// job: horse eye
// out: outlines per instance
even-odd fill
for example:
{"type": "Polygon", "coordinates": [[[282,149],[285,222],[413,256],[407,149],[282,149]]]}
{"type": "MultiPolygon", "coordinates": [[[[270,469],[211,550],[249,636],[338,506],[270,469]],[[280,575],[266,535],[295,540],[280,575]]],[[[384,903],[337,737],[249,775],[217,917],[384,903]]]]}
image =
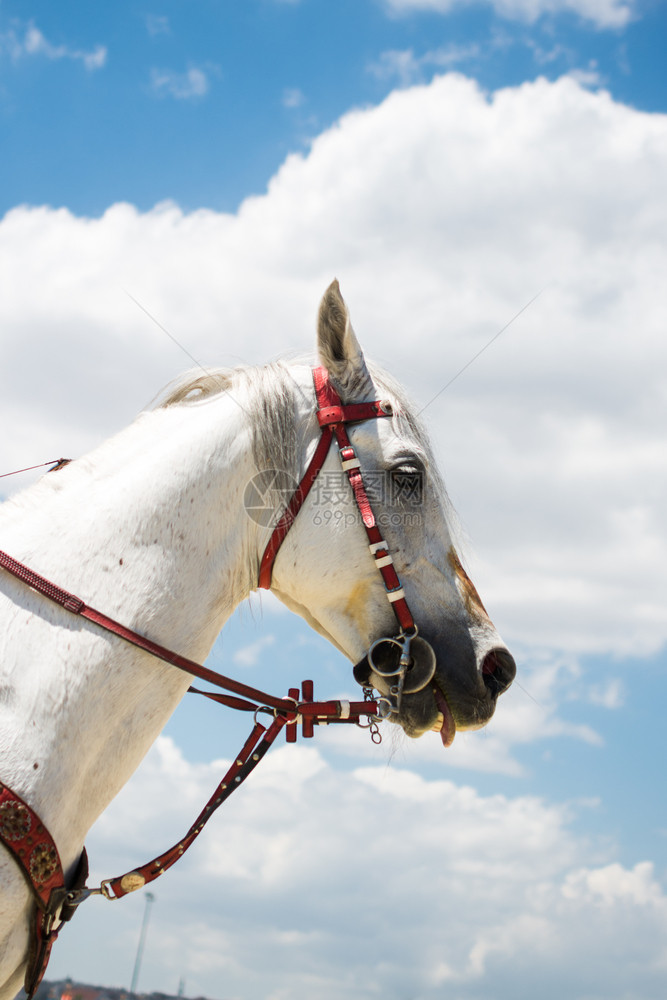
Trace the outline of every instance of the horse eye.
{"type": "Polygon", "coordinates": [[[391,468],[390,473],[394,476],[401,476],[424,477],[426,472],[424,464],[418,458],[410,458],[402,461],[398,464],[391,468]]]}
{"type": "Polygon", "coordinates": [[[391,478],[391,503],[411,505],[420,504],[422,499],[425,475],[425,468],[419,461],[411,459],[393,467],[390,472],[391,478]]]}
{"type": "Polygon", "coordinates": [[[424,467],[420,464],[409,464],[405,463],[395,467],[391,470],[393,475],[402,476],[409,476],[416,477],[423,476],[425,472],[424,467]]]}

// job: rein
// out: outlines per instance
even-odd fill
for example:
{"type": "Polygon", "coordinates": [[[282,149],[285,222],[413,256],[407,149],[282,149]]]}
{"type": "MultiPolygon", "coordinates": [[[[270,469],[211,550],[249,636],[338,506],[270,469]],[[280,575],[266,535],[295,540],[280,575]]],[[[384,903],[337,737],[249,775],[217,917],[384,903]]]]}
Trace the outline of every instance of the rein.
{"type": "Polygon", "coordinates": [[[72,884],[67,888],[56,844],[32,808],[9,788],[0,782],[0,840],[13,856],[32,893],[36,906],[24,987],[31,999],[45,973],[51,950],[63,923],[71,918],[78,906],[92,894],[115,900],[146,885],[167,871],[189,848],[218,807],[240,786],[263,758],[284,727],[288,743],[296,740],[299,722],[305,739],[314,736],[314,726],[332,723],[361,724],[361,717],[366,717],[373,742],[381,742],[377,721],[399,711],[402,694],[426,687],[435,672],[435,657],[429,644],[419,636],[387,544],[379,528],[363,482],[361,465],[347,432],[346,424],[392,416],[391,404],[381,401],[343,405],[324,367],[316,367],[313,376],[321,436],[304,475],[272,533],[261,560],[258,587],[270,589],[274,563],[283,542],[325,462],[334,437],[368,538],[369,548],[384,584],[385,592],[399,626],[399,635],[375,640],[367,654],[371,674],[363,678],[364,702],[340,700],[314,702],[313,681],[303,681],[301,689],[291,688],[287,698],[279,698],[218,673],[167,648],[112,619],[0,550],[0,567],[39,594],[74,615],[78,615],[140,649],[228,693],[219,693],[190,689],[228,707],[254,713],[254,725],[251,734],[190,829],[178,843],[154,859],[124,875],[104,880],[98,888],[86,888],[87,860],[85,848],[72,884]],[[382,669],[374,656],[381,645],[398,648],[398,664],[382,669]],[[382,685],[389,680],[388,693],[375,700],[369,679],[382,685]],[[257,717],[262,713],[273,717],[265,726],[257,717]]]}

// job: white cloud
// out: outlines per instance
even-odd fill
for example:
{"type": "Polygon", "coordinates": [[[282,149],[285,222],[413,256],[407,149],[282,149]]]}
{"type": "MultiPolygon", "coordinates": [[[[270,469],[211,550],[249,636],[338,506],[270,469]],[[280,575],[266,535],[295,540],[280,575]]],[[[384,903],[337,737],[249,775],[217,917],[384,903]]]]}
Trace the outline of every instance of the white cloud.
{"type": "Polygon", "coordinates": [[[655,878],[654,867],[650,862],[641,862],[629,870],[617,863],[596,869],[585,869],[574,871],[567,876],[562,891],[564,898],[595,903],[606,909],[610,909],[625,902],[632,904],[654,908],[664,919],[665,911],[665,897],[661,887],[655,878]]]}
{"type": "Polygon", "coordinates": [[[368,65],[368,72],[382,80],[396,80],[401,87],[427,82],[435,73],[460,68],[474,74],[474,68],[500,51],[506,55],[508,49],[515,48],[524,58],[524,51],[528,52],[538,70],[545,66],[560,66],[560,72],[569,76],[584,87],[599,89],[604,86],[605,80],[598,67],[596,60],[590,60],[585,67],[577,66],[577,54],[573,49],[558,42],[546,48],[528,34],[511,36],[495,29],[489,36],[467,44],[452,43],[418,54],[412,48],[401,50],[386,50],[373,62],[368,65]]]}
{"type": "Polygon", "coordinates": [[[417,56],[412,49],[402,50],[387,50],[382,53],[377,61],[369,66],[369,72],[381,79],[390,79],[397,78],[402,86],[408,86],[423,81],[426,70],[446,70],[479,57],[481,53],[481,46],[477,43],[462,45],[451,44],[417,56]]]}
{"type": "Polygon", "coordinates": [[[151,73],[151,88],[155,94],[161,97],[169,96],[179,100],[190,100],[200,98],[206,95],[209,89],[209,77],[203,69],[192,66],[182,73],[162,69],[152,68],[151,73]]]}
{"type": "Polygon", "coordinates": [[[0,51],[5,50],[15,60],[27,56],[42,56],[51,60],[67,59],[81,62],[87,70],[91,71],[102,68],[106,64],[107,56],[107,48],[98,44],[93,50],[88,51],[74,48],[65,44],[56,45],[48,40],[31,20],[25,27],[13,28],[0,35],[0,51]]]}
{"type": "Polygon", "coordinates": [[[626,698],[625,686],[619,678],[611,678],[601,684],[591,686],[589,697],[592,703],[608,709],[618,709],[624,705],[626,698]]]}
{"type": "MultiPolygon", "coordinates": [[[[520,667],[519,679],[503,697],[496,713],[486,728],[480,732],[458,733],[446,756],[446,767],[472,774],[493,774],[521,778],[535,770],[530,761],[539,751],[540,746],[558,738],[604,750],[605,743],[599,732],[588,723],[567,721],[568,709],[573,702],[586,705],[592,704],[612,711],[623,703],[623,685],[618,681],[589,685],[575,657],[544,654],[532,648],[513,648],[520,667]],[[529,744],[531,748],[530,757],[521,751],[529,744]]],[[[417,740],[408,739],[397,726],[385,725],[382,732],[388,758],[397,766],[417,769],[425,765],[443,767],[442,747],[439,740],[428,737],[417,740]]],[[[363,730],[344,730],[339,727],[318,732],[318,745],[333,749],[344,757],[366,760],[377,759],[377,750],[363,730]]],[[[344,697],[342,689],[332,696],[344,697]]]]}
{"type": "MultiPolygon", "coordinates": [[[[453,495],[479,555],[471,561],[473,579],[521,663],[521,686],[505,696],[489,730],[458,737],[450,753],[452,765],[516,776],[515,748],[557,734],[599,745],[594,728],[560,719],[559,698],[615,709],[625,697],[624,663],[616,658],[612,677],[592,688],[577,665],[583,652],[631,655],[658,649],[667,637],[664,400],[667,246],[667,117],[636,112],[569,80],[540,81],[486,95],[464,77],[453,75],[390,96],[380,107],[351,113],[315,141],[309,155],[289,157],[264,196],[248,199],[234,216],[204,210],[187,215],[168,203],[144,214],[121,203],[94,220],[43,207],[17,207],[0,222],[0,366],[6,375],[0,404],[2,468],[85,450],[128,420],[187,360],[125,294],[127,288],[202,362],[234,364],[310,348],[318,296],[337,273],[366,351],[400,375],[423,406],[538,291],[541,297],[425,413],[453,495]]],[[[371,1000],[378,995],[507,1000],[521,988],[528,995],[658,999],[664,993],[665,887],[644,857],[620,864],[614,845],[577,834],[576,808],[526,796],[485,796],[449,781],[428,781],[409,770],[443,749],[430,739],[396,744],[393,765],[336,770],[312,747],[275,749],[178,867],[157,885],[143,981],[171,993],[184,974],[189,994],[275,998],[316,994],[324,1000],[371,1000]]],[[[192,765],[168,740],[160,740],[138,776],[98,824],[88,843],[98,875],[121,873],[178,838],[222,774],[222,765],[192,765]]],[[[58,942],[49,974],[128,983],[144,904],[141,894],[114,905],[92,899],[58,942]]],[[[322,733],[321,747],[341,738],[322,733]]]]}
{"type": "MultiPolygon", "coordinates": [[[[532,23],[544,16],[564,14],[574,14],[602,29],[616,29],[626,26],[632,18],[636,8],[635,0],[476,0],[480,4],[484,3],[491,5],[498,16],[510,20],[516,20],[532,23]]],[[[389,13],[396,15],[404,15],[416,12],[433,12],[445,15],[465,4],[469,4],[470,0],[384,0],[384,4],[389,13]]]]}
{"type": "Polygon", "coordinates": [[[667,157],[667,119],[618,105],[605,92],[590,93],[566,77],[553,84],[541,80],[486,97],[470,80],[451,74],[425,86],[394,93],[377,108],[351,113],[315,140],[308,156],[289,156],[264,196],[247,199],[235,216],[203,211],[187,215],[168,203],[143,214],[127,204],[112,206],[99,220],[79,219],[64,210],[16,208],[0,222],[2,367],[14,373],[1,400],[5,422],[16,430],[2,442],[5,469],[83,449],[131,418],[178,369],[190,363],[123,293],[127,288],[204,363],[252,361],[310,348],[317,300],[334,273],[340,277],[366,351],[398,373],[424,404],[541,288],[541,297],[425,412],[456,505],[477,552],[470,559],[472,577],[508,641],[580,653],[649,654],[667,640],[667,616],[661,596],[667,588],[667,547],[663,511],[667,483],[667,452],[662,428],[666,306],[662,276],[667,270],[667,208],[663,180],[667,157]]]}
{"type": "Polygon", "coordinates": [[[569,75],[583,87],[600,88],[604,82],[599,71],[597,69],[594,60],[588,69],[574,69],[570,71],[569,75]]]}
{"type": "MultiPolygon", "coordinates": [[[[142,981],[170,993],[182,975],[190,993],[258,999],[316,994],[326,1000],[368,1000],[379,995],[412,995],[435,1000],[445,988],[471,1000],[514,997],[519,980],[531,994],[534,979],[548,983],[547,995],[659,998],[664,972],[664,936],[667,929],[667,895],[649,862],[627,867],[609,857],[609,847],[597,846],[573,833],[573,808],[549,805],[534,797],[482,796],[472,788],[423,778],[409,771],[371,766],[348,772],[335,771],[315,749],[299,747],[274,748],[246,785],[225,805],[183,861],[154,886],[155,896],[142,981]]],[[[226,763],[192,766],[168,740],[160,739],[133,781],[101,819],[88,844],[96,874],[122,873],[179,838],[221,776],[226,763]]],[[[141,893],[116,905],[93,899],[61,937],[52,959],[51,976],[66,975],[75,961],[80,977],[127,984],[143,906],[141,893]],[[103,954],[88,942],[105,939],[103,954]]]]}

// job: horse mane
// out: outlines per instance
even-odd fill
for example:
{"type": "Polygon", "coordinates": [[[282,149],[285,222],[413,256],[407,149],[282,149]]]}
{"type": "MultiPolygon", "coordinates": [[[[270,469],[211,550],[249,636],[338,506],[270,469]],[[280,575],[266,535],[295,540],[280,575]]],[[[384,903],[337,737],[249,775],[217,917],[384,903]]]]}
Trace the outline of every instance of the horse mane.
{"type": "Polygon", "coordinates": [[[294,402],[295,384],[285,361],[277,361],[261,366],[241,366],[234,368],[199,369],[187,371],[168,385],[158,399],[156,408],[165,408],[177,405],[192,405],[226,392],[234,399],[234,389],[243,392],[244,403],[238,405],[252,415],[253,434],[252,438],[253,456],[259,470],[274,468],[296,475],[298,462],[296,429],[294,415],[294,402]]]}
{"type": "MultiPolygon", "coordinates": [[[[301,395],[302,389],[294,379],[289,367],[297,362],[311,367],[312,361],[301,359],[297,361],[278,360],[265,365],[228,368],[195,369],[185,372],[163,388],[149,409],[156,410],[201,404],[222,394],[229,394],[251,418],[251,445],[256,468],[260,471],[274,469],[286,472],[298,482],[303,471],[300,467],[300,457],[304,449],[300,436],[307,433],[305,428],[298,429],[296,418],[297,395],[301,395]]],[[[451,533],[460,549],[465,543],[459,522],[438,469],[428,436],[415,408],[400,383],[376,365],[367,364],[380,398],[390,399],[393,409],[392,421],[399,437],[410,443],[429,471],[428,479],[436,499],[440,504],[451,533]]],[[[27,490],[22,491],[1,504],[4,515],[23,510],[28,503],[38,507],[42,502],[43,492],[60,488],[61,481],[58,475],[46,475],[27,490]]],[[[72,469],[79,467],[79,462],[73,462],[72,469]]]]}
{"type": "MultiPolygon", "coordinates": [[[[195,404],[225,392],[233,397],[235,389],[244,390],[244,406],[253,416],[253,456],[258,469],[280,469],[299,479],[298,458],[299,453],[295,417],[295,395],[299,388],[290,373],[290,361],[279,360],[260,366],[241,366],[234,368],[198,369],[187,371],[167,386],[157,399],[156,408],[195,404]]],[[[380,395],[391,400],[393,408],[393,419],[399,434],[413,441],[429,469],[431,483],[442,502],[450,527],[454,528],[456,519],[442,479],[438,470],[427,433],[404,389],[396,379],[377,365],[368,363],[369,371],[380,395]]],[[[312,364],[307,359],[291,363],[312,364]]]]}

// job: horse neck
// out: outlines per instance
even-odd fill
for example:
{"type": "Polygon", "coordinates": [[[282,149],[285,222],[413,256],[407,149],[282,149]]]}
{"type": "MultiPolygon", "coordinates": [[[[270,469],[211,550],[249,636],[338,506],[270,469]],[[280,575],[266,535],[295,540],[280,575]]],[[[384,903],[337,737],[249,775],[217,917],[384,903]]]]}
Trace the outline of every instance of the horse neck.
{"type": "MultiPolygon", "coordinates": [[[[253,473],[249,421],[226,395],[206,403],[175,406],[143,415],[134,425],[83,460],[45,478],[0,515],[0,545],[46,577],[129,626],[195,660],[205,658],[226,618],[254,584],[252,569],[256,543],[252,523],[242,509],[243,488],[253,473]]],[[[67,865],[74,862],[88,828],[133,772],[189,685],[189,676],[91,628],[19,585],[2,579],[3,592],[11,599],[0,601],[0,643],[8,655],[0,656],[1,681],[7,696],[0,711],[1,777],[28,799],[50,827],[67,865]]]]}

